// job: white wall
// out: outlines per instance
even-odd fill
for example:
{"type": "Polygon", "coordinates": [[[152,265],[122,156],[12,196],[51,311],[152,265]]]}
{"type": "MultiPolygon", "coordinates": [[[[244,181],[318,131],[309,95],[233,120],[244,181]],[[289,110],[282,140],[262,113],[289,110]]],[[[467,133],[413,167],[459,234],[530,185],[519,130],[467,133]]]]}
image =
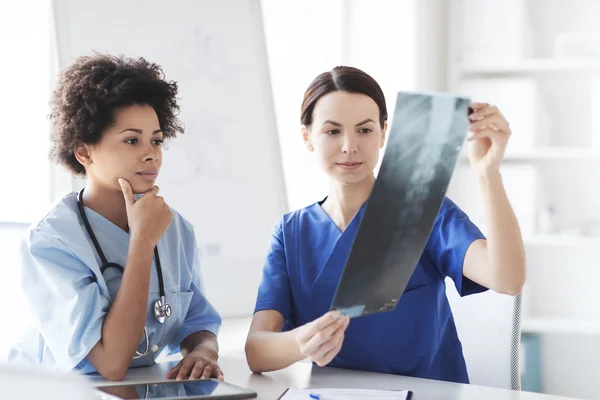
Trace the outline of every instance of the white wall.
{"type": "Polygon", "coordinates": [[[317,0],[295,1],[262,0],[263,17],[277,122],[289,209],[295,209],[311,203],[323,197],[328,183],[311,160],[310,153],[304,150],[300,128],[300,107],[304,91],[315,76],[341,63],[342,57],[342,0],[324,1],[317,0]]]}
{"type": "Polygon", "coordinates": [[[1,196],[0,201],[0,221],[21,223],[30,221],[32,216],[44,210],[50,200],[50,183],[48,171],[48,121],[46,117],[48,113],[48,100],[51,84],[50,76],[49,17],[50,7],[48,1],[35,2],[35,11],[31,10],[32,1],[23,1],[12,4],[0,3],[0,50],[3,56],[0,65],[0,75],[3,79],[2,92],[0,99],[0,116],[5,134],[0,151],[0,187],[11,193],[19,193],[19,196],[1,196]]]}
{"type": "MultiPolygon", "coordinates": [[[[28,224],[43,212],[53,199],[48,156],[49,141],[47,116],[49,112],[48,103],[51,87],[52,73],[49,40],[50,24],[50,3],[46,0],[40,1],[26,0],[19,2],[0,2],[0,52],[3,56],[3,61],[0,65],[0,75],[3,81],[2,94],[0,98],[0,119],[3,125],[4,138],[0,151],[0,275],[0,292],[3,298],[3,321],[0,331],[0,360],[4,359],[12,342],[16,340],[24,327],[31,320],[19,283],[17,250],[28,224]]],[[[64,175],[56,173],[57,180],[64,175]]]]}
{"type": "Polygon", "coordinates": [[[294,1],[262,0],[268,53],[270,66],[289,207],[293,210],[321,200],[326,194],[329,181],[312,159],[311,155],[303,146],[300,127],[300,108],[304,92],[309,84],[319,73],[327,71],[338,65],[351,65],[362,69],[374,77],[383,88],[391,120],[397,90],[417,90],[421,78],[425,83],[437,82],[437,78],[430,81],[425,71],[435,70],[435,75],[441,75],[437,67],[426,67],[420,72],[421,63],[430,61],[431,47],[426,46],[420,49],[417,43],[417,27],[421,20],[428,20],[430,13],[417,8],[417,0],[380,0],[373,2],[368,0],[294,1]]]}
{"type": "Polygon", "coordinates": [[[352,66],[362,69],[374,77],[382,87],[386,100],[390,122],[393,118],[393,114],[396,98],[396,93],[400,90],[414,90],[417,85],[419,60],[418,55],[417,30],[417,18],[418,12],[416,0],[409,0],[397,1],[392,0],[378,1],[375,8],[373,1],[357,0],[347,0],[346,5],[346,12],[347,18],[345,30],[344,62],[352,66]]]}
{"type": "Polygon", "coordinates": [[[416,48],[416,87],[417,90],[434,92],[447,90],[448,53],[448,41],[447,37],[448,27],[448,17],[449,9],[447,0],[419,0],[416,11],[417,15],[415,26],[416,34],[415,44],[416,48]]]}
{"type": "Polygon", "coordinates": [[[3,320],[0,331],[0,361],[4,360],[7,355],[11,344],[17,341],[18,338],[26,326],[31,320],[31,315],[28,309],[25,305],[25,300],[24,295],[20,289],[20,279],[18,263],[18,250],[21,239],[25,234],[27,228],[27,224],[4,223],[0,222],[0,277],[0,293],[2,293],[3,303],[2,309],[3,315],[3,320]]]}

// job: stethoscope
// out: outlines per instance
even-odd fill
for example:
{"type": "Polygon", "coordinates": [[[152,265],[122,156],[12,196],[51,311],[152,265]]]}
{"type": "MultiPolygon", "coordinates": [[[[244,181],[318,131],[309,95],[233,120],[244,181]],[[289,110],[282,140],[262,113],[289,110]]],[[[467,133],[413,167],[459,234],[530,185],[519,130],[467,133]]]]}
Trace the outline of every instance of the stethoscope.
{"type": "MultiPolygon", "coordinates": [[[[171,316],[171,307],[166,301],[162,270],[157,245],[154,250],[159,287],[159,292],[160,298],[154,304],[154,314],[159,323],[164,323],[166,319],[171,316]]],[[[78,206],[83,222],[97,252],[101,259],[102,263],[100,271],[103,276],[105,271],[110,268],[115,268],[123,274],[124,268],[117,263],[108,262],[99,244],[86,215],[83,202],[83,196],[84,188],[78,193],[78,206]]],[[[148,329],[144,326],[145,349],[143,353],[136,350],[136,355],[134,359],[140,358],[152,353],[158,351],[158,345],[153,345],[150,349],[149,342],[148,329]]]]}

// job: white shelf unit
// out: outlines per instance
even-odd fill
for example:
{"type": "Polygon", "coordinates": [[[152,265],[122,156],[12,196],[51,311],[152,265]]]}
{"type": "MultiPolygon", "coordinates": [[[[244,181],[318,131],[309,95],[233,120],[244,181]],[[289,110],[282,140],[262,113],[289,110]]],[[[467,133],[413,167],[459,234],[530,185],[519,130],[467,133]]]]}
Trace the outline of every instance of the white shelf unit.
{"type": "Polygon", "coordinates": [[[600,321],[583,321],[558,318],[525,318],[522,322],[522,332],[526,333],[543,334],[579,335],[594,336],[600,335],[600,321]]]}
{"type": "Polygon", "coordinates": [[[579,159],[583,160],[588,159],[592,160],[599,159],[600,161],[600,152],[584,147],[565,147],[541,147],[531,150],[532,151],[507,152],[505,159],[510,160],[528,161],[543,160],[575,160],[579,159]]]}
{"type": "MultiPolygon", "coordinates": [[[[544,161],[574,160],[587,161],[600,161],[600,151],[580,146],[555,146],[551,147],[538,147],[531,150],[507,151],[504,160],[508,162],[521,162],[544,161]]],[[[465,151],[461,156],[461,161],[468,161],[468,157],[465,151]]]]}
{"type": "MultiPolygon", "coordinates": [[[[596,15],[600,15],[600,1],[594,0],[450,0],[448,10],[447,91],[466,95],[462,88],[477,89],[481,83],[487,84],[486,89],[494,88],[506,91],[499,98],[509,103],[504,107],[497,100],[472,96],[474,101],[496,103],[507,117],[513,132],[502,167],[507,169],[504,179],[509,198],[521,223],[527,255],[527,282],[523,298],[522,332],[536,335],[540,343],[543,391],[547,393],[594,399],[600,391],[600,383],[595,376],[597,357],[600,352],[600,292],[596,289],[600,274],[600,237],[586,236],[585,232],[596,232],[600,224],[600,100],[592,108],[594,96],[600,99],[600,55],[576,59],[555,56],[555,41],[560,33],[593,32],[600,38],[596,15]],[[553,225],[558,233],[546,234],[540,223],[543,209],[549,205],[557,212],[553,225]],[[540,113],[539,124],[529,122],[520,114],[521,120],[514,121],[508,114],[523,109],[525,115],[533,115],[533,102],[546,112],[540,113]],[[532,38],[531,47],[521,46],[514,33],[520,29],[532,38]],[[524,3],[527,22],[520,25],[520,14],[513,9],[524,3]],[[495,15],[473,15],[487,6],[483,3],[491,3],[495,15]],[[485,40],[492,50],[478,52],[476,40],[485,40]],[[514,95],[509,91],[523,82],[530,87],[514,95]],[[479,25],[482,31],[481,35],[472,32],[479,25]],[[499,15],[512,8],[510,16],[499,15]],[[535,86],[537,96],[529,95],[535,86]],[[492,43],[493,35],[498,36],[496,44],[492,43]]],[[[449,192],[455,201],[480,225],[481,210],[477,208],[479,192],[464,151],[461,155],[449,192]]]]}
{"type": "Polygon", "coordinates": [[[559,234],[548,234],[544,235],[536,235],[524,238],[524,244],[529,248],[536,247],[567,248],[583,250],[596,250],[600,249],[600,236],[596,237],[579,235],[559,234]]]}
{"type": "Polygon", "coordinates": [[[495,63],[463,64],[459,66],[459,72],[461,76],[478,75],[503,75],[522,74],[552,72],[553,73],[575,73],[590,72],[592,73],[600,71],[600,59],[584,59],[580,60],[554,59],[535,59],[525,60],[515,63],[495,63]]]}

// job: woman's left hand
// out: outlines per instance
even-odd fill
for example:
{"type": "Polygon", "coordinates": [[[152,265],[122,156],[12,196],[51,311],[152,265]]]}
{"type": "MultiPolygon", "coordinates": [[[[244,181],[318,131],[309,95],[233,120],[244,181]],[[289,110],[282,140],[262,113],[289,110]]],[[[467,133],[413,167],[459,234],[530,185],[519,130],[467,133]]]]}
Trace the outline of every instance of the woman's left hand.
{"type": "Polygon", "coordinates": [[[215,378],[222,381],[224,377],[222,372],[217,362],[218,358],[218,353],[209,347],[200,346],[185,356],[177,365],[166,374],[166,379],[171,379],[175,378],[178,380],[206,378],[215,378]]]}
{"type": "Polygon", "coordinates": [[[507,144],[511,135],[511,131],[508,122],[500,112],[497,107],[484,103],[472,103],[471,108],[475,111],[468,117],[471,123],[469,128],[470,136],[468,137],[469,145],[468,153],[470,161],[472,165],[481,176],[492,172],[498,172],[503,159],[507,144]]]}

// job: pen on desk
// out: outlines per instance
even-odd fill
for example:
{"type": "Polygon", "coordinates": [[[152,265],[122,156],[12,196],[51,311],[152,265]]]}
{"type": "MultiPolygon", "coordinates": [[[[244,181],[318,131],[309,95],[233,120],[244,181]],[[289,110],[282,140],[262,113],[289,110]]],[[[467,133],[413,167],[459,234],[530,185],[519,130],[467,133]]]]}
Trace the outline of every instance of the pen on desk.
{"type": "Polygon", "coordinates": [[[342,399],[345,397],[339,397],[334,395],[332,396],[328,395],[328,394],[324,396],[320,394],[316,393],[310,393],[309,395],[311,400],[335,400],[340,398],[342,399]]]}

